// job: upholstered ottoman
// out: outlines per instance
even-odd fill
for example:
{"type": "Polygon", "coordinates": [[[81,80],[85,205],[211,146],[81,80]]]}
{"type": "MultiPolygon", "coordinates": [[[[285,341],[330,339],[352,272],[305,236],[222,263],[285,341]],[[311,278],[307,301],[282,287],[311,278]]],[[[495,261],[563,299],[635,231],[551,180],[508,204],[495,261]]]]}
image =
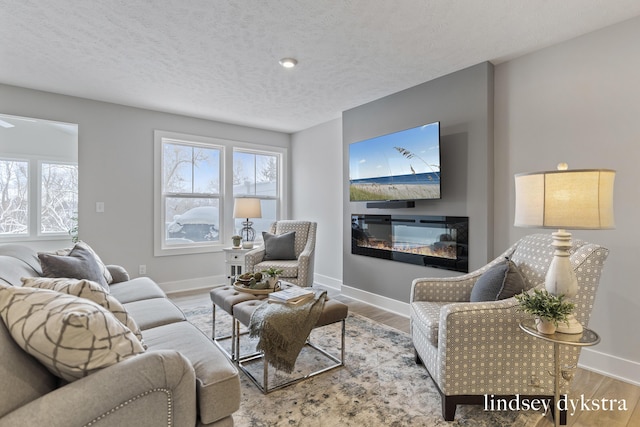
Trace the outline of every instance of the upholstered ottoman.
{"type": "Polygon", "coordinates": [[[345,321],[348,315],[348,306],[338,301],[327,299],[322,312],[315,325],[314,329],[333,324],[338,322],[342,322],[341,328],[340,347],[340,358],[336,357],[325,350],[307,340],[306,345],[319,352],[335,363],[331,365],[297,378],[291,379],[270,388],[268,382],[269,373],[268,372],[268,361],[266,357],[263,353],[244,355],[240,355],[240,325],[248,326],[252,315],[257,306],[266,302],[259,300],[251,300],[239,303],[235,305],[233,310],[234,324],[234,338],[236,342],[233,347],[236,352],[233,359],[237,361],[239,367],[254,383],[264,394],[279,389],[339,367],[344,366],[345,342],[345,321]],[[243,363],[254,361],[257,359],[262,359],[262,371],[263,377],[261,384],[252,373],[247,370],[243,363]]]}
{"type": "MultiPolygon", "coordinates": [[[[237,304],[249,301],[258,301],[266,299],[268,295],[255,295],[250,293],[238,291],[233,286],[221,286],[210,291],[210,296],[212,303],[212,338],[217,345],[231,360],[235,360],[235,341],[232,333],[224,335],[216,335],[216,307],[220,308],[233,317],[234,308],[237,304]],[[221,345],[221,341],[231,338],[231,353],[221,345]]],[[[234,328],[235,320],[232,325],[234,328]]]]}

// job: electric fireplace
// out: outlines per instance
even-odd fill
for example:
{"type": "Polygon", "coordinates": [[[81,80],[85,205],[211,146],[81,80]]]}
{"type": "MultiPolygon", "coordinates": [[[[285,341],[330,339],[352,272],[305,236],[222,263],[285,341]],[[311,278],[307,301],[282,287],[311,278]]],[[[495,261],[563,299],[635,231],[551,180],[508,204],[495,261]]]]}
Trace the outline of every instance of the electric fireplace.
{"type": "Polygon", "coordinates": [[[468,233],[469,221],[468,217],[433,216],[381,215],[363,215],[353,214],[351,222],[352,232],[351,252],[354,254],[462,272],[468,272],[468,233]]]}

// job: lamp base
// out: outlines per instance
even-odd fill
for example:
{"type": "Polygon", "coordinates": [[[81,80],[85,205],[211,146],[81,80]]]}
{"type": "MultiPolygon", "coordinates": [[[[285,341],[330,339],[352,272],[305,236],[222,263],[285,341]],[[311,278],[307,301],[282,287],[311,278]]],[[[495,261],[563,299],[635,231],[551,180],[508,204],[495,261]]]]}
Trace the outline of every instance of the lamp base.
{"type": "Polygon", "coordinates": [[[556,332],[560,333],[569,334],[580,334],[584,331],[582,325],[578,322],[572,313],[568,318],[567,322],[559,322],[557,327],[556,332]]]}

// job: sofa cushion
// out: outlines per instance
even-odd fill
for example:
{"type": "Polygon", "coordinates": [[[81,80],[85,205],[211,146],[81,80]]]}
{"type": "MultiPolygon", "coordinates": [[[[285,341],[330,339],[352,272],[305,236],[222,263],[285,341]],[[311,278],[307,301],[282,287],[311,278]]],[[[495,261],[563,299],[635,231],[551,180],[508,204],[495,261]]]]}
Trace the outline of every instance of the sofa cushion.
{"type": "Polygon", "coordinates": [[[507,257],[504,262],[499,263],[490,268],[480,276],[474,285],[471,291],[470,302],[496,301],[512,297],[520,293],[526,289],[524,280],[516,265],[510,260],[507,257]]]}
{"type": "Polygon", "coordinates": [[[412,327],[419,327],[423,333],[434,347],[438,347],[438,338],[439,328],[440,312],[442,307],[451,303],[449,302],[440,302],[419,301],[411,303],[410,307],[412,312],[411,317],[413,319],[417,319],[417,321],[412,322],[412,327]]]}
{"type": "Polygon", "coordinates": [[[15,286],[20,286],[20,281],[21,277],[30,276],[38,276],[42,275],[42,271],[40,262],[35,251],[25,246],[16,244],[5,244],[0,246],[0,264],[2,267],[0,270],[0,282],[15,286]]]}
{"type": "Polygon", "coordinates": [[[295,230],[278,235],[273,234],[266,232],[262,233],[264,242],[265,252],[263,260],[296,260],[294,243],[295,241],[295,230]]]}
{"type": "Polygon", "coordinates": [[[144,352],[142,345],[132,332],[113,316],[109,311],[89,300],[45,289],[14,287],[2,287],[0,291],[0,314],[16,343],[46,366],[51,372],[67,381],[73,381],[88,375],[93,372],[144,352]]]}
{"type": "Polygon", "coordinates": [[[195,369],[199,416],[202,424],[208,424],[228,416],[239,409],[240,399],[240,383],[237,369],[214,343],[208,337],[189,322],[178,322],[143,331],[145,338],[150,350],[177,350],[189,360],[195,369]]]}
{"type": "Polygon", "coordinates": [[[28,287],[53,290],[93,301],[113,313],[115,317],[132,331],[142,343],[142,335],[138,326],[133,318],[129,314],[123,305],[115,298],[107,293],[105,289],[97,283],[88,280],[84,280],[64,278],[47,278],[36,277],[32,278],[22,278],[23,286],[28,287]]]}
{"type": "Polygon", "coordinates": [[[59,379],[48,371],[44,366],[18,346],[10,334],[3,321],[0,320],[0,364],[0,419],[7,414],[20,407],[54,390],[57,386],[59,379]]]}
{"type": "Polygon", "coordinates": [[[108,284],[103,273],[102,269],[95,256],[93,251],[87,248],[87,245],[83,245],[77,244],[67,256],[63,256],[46,253],[38,253],[44,277],[63,278],[87,279],[98,283],[106,289],[108,289],[108,284]]]}
{"type": "Polygon", "coordinates": [[[299,264],[297,260],[291,261],[281,260],[276,261],[264,261],[259,263],[254,266],[254,271],[262,271],[266,270],[270,268],[275,268],[283,271],[277,276],[285,279],[288,278],[294,278],[298,277],[298,266],[299,264]]]}
{"type": "Polygon", "coordinates": [[[136,321],[141,330],[145,330],[157,327],[165,324],[185,321],[186,319],[182,311],[167,298],[153,298],[151,299],[136,301],[124,304],[125,308],[136,321]]]}
{"type": "Polygon", "coordinates": [[[111,294],[123,304],[135,301],[154,298],[165,298],[166,296],[162,290],[154,281],[147,277],[139,277],[123,282],[112,284],[109,286],[111,294]]]}

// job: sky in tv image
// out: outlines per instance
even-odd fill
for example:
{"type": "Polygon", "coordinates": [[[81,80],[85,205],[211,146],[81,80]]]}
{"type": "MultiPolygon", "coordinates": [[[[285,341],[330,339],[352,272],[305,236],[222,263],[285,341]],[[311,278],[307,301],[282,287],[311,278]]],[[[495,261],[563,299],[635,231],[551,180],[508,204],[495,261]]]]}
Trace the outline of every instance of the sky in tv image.
{"type": "Polygon", "coordinates": [[[390,134],[351,144],[350,149],[350,181],[355,181],[374,178],[394,176],[410,175],[439,172],[439,134],[438,123],[434,123],[390,134]]]}

